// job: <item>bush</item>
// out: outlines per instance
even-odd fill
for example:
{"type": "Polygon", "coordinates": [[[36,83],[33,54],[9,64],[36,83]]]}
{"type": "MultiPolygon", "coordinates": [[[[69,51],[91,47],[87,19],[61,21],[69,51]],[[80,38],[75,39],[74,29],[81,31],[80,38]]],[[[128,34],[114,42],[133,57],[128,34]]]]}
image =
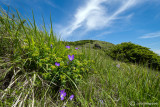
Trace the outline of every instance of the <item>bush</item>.
{"type": "Polygon", "coordinates": [[[156,54],[148,48],[138,45],[134,44],[130,42],[126,42],[119,44],[112,47],[107,54],[113,58],[114,59],[121,60],[119,61],[129,62],[141,64],[146,64],[149,66],[147,67],[153,68],[159,70],[160,70],[160,56],[156,54]]]}
{"type": "Polygon", "coordinates": [[[84,53],[78,53],[77,50],[73,49],[67,49],[62,43],[61,47],[62,48],[58,50],[58,45],[52,45],[53,48],[44,45],[44,47],[42,48],[38,48],[31,51],[30,52],[24,60],[25,64],[25,70],[29,72],[36,70],[38,74],[41,75],[44,80],[51,81],[57,85],[59,86],[63,86],[65,88],[69,87],[69,85],[73,85],[72,81],[73,82],[77,84],[83,77],[85,75],[88,73],[90,64],[93,61],[89,60],[86,60],[84,56],[83,58],[84,53]],[[69,60],[68,55],[74,55],[73,61],[69,60]],[[27,62],[26,60],[27,58],[27,62]]]}

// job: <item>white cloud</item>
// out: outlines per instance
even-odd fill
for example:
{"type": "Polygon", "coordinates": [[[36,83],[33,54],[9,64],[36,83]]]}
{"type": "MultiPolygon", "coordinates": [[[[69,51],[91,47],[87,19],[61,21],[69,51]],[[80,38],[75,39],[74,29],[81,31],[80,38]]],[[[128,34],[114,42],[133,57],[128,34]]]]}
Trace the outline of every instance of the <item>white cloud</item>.
{"type": "Polygon", "coordinates": [[[144,34],[146,35],[139,37],[143,39],[151,38],[160,37],[160,31],[152,33],[144,34]]]}
{"type": "Polygon", "coordinates": [[[127,20],[131,19],[134,15],[134,13],[130,14],[126,17],[127,20]]]}
{"type": "Polygon", "coordinates": [[[70,22],[73,22],[68,26],[64,27],[66,28],[61,28],[64,30],[61,30],[62,36],[65,38],[71,36],[73,32],[79,29],[83,29],[83,33],[92,30],[96,30],[104,28],[110,26],[114,20],[118,19],[118,15],[119,15],[123,12],[127,10],[131,7],[135,5],[139,0],[105,0],[87,0],[86,4],[83,6],[79,7],[77,11],[74,16],[74,19],[70,22]],[[120,4],[116,11],[111,12],[109,11],[108,13],[109,7],[106,6],[109,5],[110,7],[114,4],[116,3],[120,4]]]}

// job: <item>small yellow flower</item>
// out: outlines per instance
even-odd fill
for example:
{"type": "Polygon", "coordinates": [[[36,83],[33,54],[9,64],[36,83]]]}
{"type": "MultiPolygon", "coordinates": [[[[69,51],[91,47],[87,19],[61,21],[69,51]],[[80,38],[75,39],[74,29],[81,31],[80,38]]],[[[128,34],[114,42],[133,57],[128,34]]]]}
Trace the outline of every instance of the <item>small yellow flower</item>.
{"type": "Polygon", "coordinates": [[[95,71],[93,72],[97,74],[99,72],[95,71]]]}
{"type": "Polygon", "coordinates": [[[56,68],[53,64],[51,67],[52,71],[53,70],[56,68]]]}
{"type": "Polygon", "coordinates": [[[51,58],[47,57],[43,60],[46,62],[50,60],[50,59],[51,58]]]}
{"type": "Polygon", "coordinates": [[[42,63],[39,63],[39,66],[42,67],[42,63]]]}
{"type": "Polygon", "coordinates": [[[39,56],[39,53],[33,53],[32,56],[35,57],[39,56]]]}
{"type": "Polygon", "coordinates": [[[73,70],[76,70],[76,67],[72,67],[73,70]]]}
{"type": "Polygon", "coordinates": [[[64,75],[60,75],[61,80],[67,79],[66,78],[66,76],[64,75]]]}
{"type": "Polygon", "coordinates": [[[69,66],[64,66],[64,68],[67,68],[69,66]]]}
{"type": "Polygon", "coordinates": [[[47,52],[48,51],[51,49],[47,47],[45,48],[47,52]]]}
{"type": "Polygon", "coordinates": [[[56,56],[54,53],[51,57],[55,58],[56,56]]]}
{"type": "Polygon", "coordinates": [[[64,62],[62,60],[60,63],[61,66],[64,66],[64,62]]]}
{"type": "Polygon", "coordinates": [[[79,73],[79,69],[75,69],[77,70],[75,71],[79,73]]]}
{"type": "Polygon", "coordinates": [[[56,58],[56,62],[61,62],[62,60],[62,58],[56,58]]]}
{"type": "Polygon", "coordinates": [[[87,65],[86,61],[84,64],[85,65],[87,65]]]}
{"type": "Polygon", "coordinates": [[[84,72],[86,70],[83,68],[80,69],[84,72]]]}
{"type": "Polygon", "coordinates": [[[76,70],[73,70],[73,72],[76,72],[76,70]]]}
{"type": "Polygon", "coordinates": [[[40,59],[40,62],[45,62],[45,59],[40,59]]]}

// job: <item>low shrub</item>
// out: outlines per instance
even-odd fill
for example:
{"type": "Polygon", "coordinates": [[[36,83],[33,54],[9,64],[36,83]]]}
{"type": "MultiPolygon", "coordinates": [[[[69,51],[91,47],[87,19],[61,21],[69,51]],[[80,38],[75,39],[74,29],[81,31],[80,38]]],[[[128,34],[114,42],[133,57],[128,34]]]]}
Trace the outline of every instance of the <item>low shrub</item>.
{"type": "Polygon", "coordinates": [[[160,56],[155,53],[148,48],[138,45],[134,44],[130,42],[123,42],[125,43],[118,44],[112,47],[112,48],[106,53],[114,59],[121,60],[119,61],[129,62],[141,64],[146,64],[149,66],[147,67],[153,68],[159,70],[160,70],[160,56]]]}
{"type": "MultiPolygon", "coordinates": [[[[61,45],[61,49],[60,47],[59,51],[55,45],[48,46],[44,45],[45,46],[41,48],[37,48],[31,51],[30,49],[30,53],[27,56],[27,57],[23,59],[23,62],[26,62],[24,66],[25,67],[25,71],[29,72],[33,71],[37,71],[37,73],[41,75],[44,80],[51,81],[56,84],[56,85],[65,87],[65,88],[72,84],[73,85],[72,81],[73,82],[77,84],[83,77],[85,74],[86,76],[89,71],[90,65],[93,61],[91,60],[86,60],[83,53],[78,53],[76,49],[72,49],[72,48],[69,49],[67,48],[63,45],[61,45]]],[[[52,44],[54,44],[53,42],[52,44]]],[[[27,48],[26,50],[28,50],[27,48]]]]}

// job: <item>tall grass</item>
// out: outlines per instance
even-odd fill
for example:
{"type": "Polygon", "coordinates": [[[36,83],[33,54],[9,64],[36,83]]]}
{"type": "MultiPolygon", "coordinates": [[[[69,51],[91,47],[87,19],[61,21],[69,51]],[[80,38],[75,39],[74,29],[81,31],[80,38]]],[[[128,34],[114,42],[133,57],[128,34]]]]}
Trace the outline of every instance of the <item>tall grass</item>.
{"type": "MultiPolygon", "coordinates": [[[[97,71],[97,74],[94,74],[85,80],[85,83],[81,83],[81,85],[79,85],[79,87],[85,98],[85,101],[84,100],[80,98],[81,103],[87,101],[86,105],[89,106],[105,106],[103,107],[112,106],[132,106],[130,105],[139,106],[148,106],[149,104],[154,106],[158,106],[160,103],[159,98],[160,100],[160,91],[159,93],[160,87],[160,76],[159,72],[153,71],[149,69],[144,67],[131,64],[122,63],[120,62],[111,60],[108,56],[108,58],[101,55],[97,55],[91,58],[95,58],[96,62],[95,67],[97,71]],[[120,67],[115,66],[120,63],[120,67]]],[[[75,95],[78,96],[80,95],[75,95]]]]}
{"type": "Polygon", "coordinates": [[[149,69],[144,67],[131,64],[114,61],[109,57],[102,51],[89,48],[89,49],[84,47],[76,51],[72,45],[70,49],[66,49],[65,42],[60,41],[60,39],[56,37],[53,31],[51,17],[50,19],[51,25],[50,32],[47,32],[44,20],[43,31],[42,31],[36,26],[36,22],[33,15],[33,22],[28,19],[22,19],[17,10],[16,15],[12,13],[8,14],[1,8],[0,23],[0,38],[1,40],[0,45],[2,61],[0,62],[1,66],[0,70],[5,70],[5,72],[1,72],[0,77],[1,81],[5,80],[9,74],[12,74],[10,78],[9,83],[4,89],[1,89],[0,96],[0,106],[14,106],[39,107],[43,106],[47,107],[51,106],[55,107],[59,106],[60,107],[64,106],[71,107],[107,107],[125,106],[123,107],[132,106],[146,106],[150,105],[159,106],[160,104],[160,73],[149,69]],[[66,89],[67,95],[63,101],[60,100],[59,91],[61,89],[66,89]],[[67,55],[71,55],[74,54],[75,56],[74,60],[68,64],[67,62],[68,60],[67,55]],[[71,102],[68,98],[72,94],[76,95],[71,102]],[[60,63],[60,68],[54,65],[55,61],[60,63]],[[5,58],[9,58],[9,61],[4,62],[5,58]],[[82,75],[76,72],[80,72],[84,75],[82,75]],[[50,72],[53,74],[50,77],[50,72]]]}

